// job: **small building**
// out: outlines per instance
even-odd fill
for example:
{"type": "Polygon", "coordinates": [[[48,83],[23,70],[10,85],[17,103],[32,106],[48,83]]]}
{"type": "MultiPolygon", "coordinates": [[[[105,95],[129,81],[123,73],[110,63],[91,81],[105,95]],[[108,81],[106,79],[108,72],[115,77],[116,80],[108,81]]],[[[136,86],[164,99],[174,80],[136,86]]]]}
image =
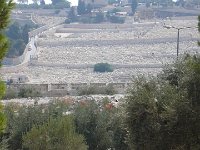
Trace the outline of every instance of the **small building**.
{"type": "Polygon", "coordinates": [[[8,79],[7,83],[10,84],[15,83],[13,84],[20,83],[25,83],[29,81],[28,77],[25,75],[15,75],[17,76],[13,76],[9,79],[8,79]]]}

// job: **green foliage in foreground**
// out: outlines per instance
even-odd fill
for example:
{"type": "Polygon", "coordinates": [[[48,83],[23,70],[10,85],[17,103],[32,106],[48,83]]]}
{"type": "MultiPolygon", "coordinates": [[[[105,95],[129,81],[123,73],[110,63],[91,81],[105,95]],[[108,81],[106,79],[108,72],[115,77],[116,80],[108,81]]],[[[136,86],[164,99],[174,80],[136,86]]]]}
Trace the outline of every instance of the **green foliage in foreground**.
{"type": "Polygon", "coordinates": [[[126,131],[123,127],[122,123],[124,118],[121,115],[121,110],[113,107],[106,107],[109,103],[108,99],[104,99],[100,104],[94,101],[82,102],[73,108],[74,114],[73,112],[73,117],[63,115],[68,111],[72,109],[67,104],[59,102],[51,103],[47,106],[38,105],[32,106],[21,106],[13,104],[6,106],[5,111],[8,119],[8,123],[6,133],[8,148],[10,150],[15,150],[22,149],[23,146],[32,149],[49,149],[45,146],[50,146],[56,149],[64,149],[59,147],[60,146],[66,146],[65,144],[71,145],[72,149],[87,149],[83,139],[83,135],[88,145],[88,150],[99,149],[103,149],[114,148],[117,150],[127,150],[127,144],[125,139],[126,131]],[[61,143],[62,139],[66,140],[71,143],[66,142],[61,143]],[[67,140],[69,136],[73,139],[67,140]],[[60,144],[57,148],[56,144],[60,144]],[[79,147],[73,147],[75,146],[81,146],[79,147]],[[51,144],[54,143],[54,146],[51,144]]]}
{"type": "MultiPolygon", "coordinates": [[[[3,111],[3,106],[0,102],[0,132],[1,134],[4,130],[6,126],[6,118],[3,111]]],[[[6,88],[4,82],[0,81],[0,98],[1,100],[3,96],[4,96],[6,88]]]]}
{"type": "Polygon", "coordinates": [[[46,124],[39,126],[34,126],[27,134],[23,136],[23,142],[24,148],[28,148],[31,150],[47,150],[51,149],[60,150],[87,150],[87,147],[84,141],[84,137],[80,135],[75,132],[75,127],[73,123],[73,120],[71,116],[66,116],[61,118],[55,119],[50,119],[46,124]]]}
{"type": "Polygon", "coordinates": [[[111,65],[107,63],[98,63],[94,65],[94,72],[113,72],[113,70],[111,65]]]}
{"type": "Polygon", "coordinates": [[[137,150],[142,149],[154,150],[157,149],[167,150],[171,149],[194,150],[198,150],[200,147],[200,104],[200,56],[187,56],[172,67],[168,68],[164,70],[164,74],[160,75],[160,78],[155,78],[147,80],[146,78],[139,78],[134,81],[134,87],[130,90],[129,95],[126,100],[126,114],[127,112],[126,121],[127,127],[129,135],[129,141],[130,147],[137,150]]]}
{"type": "MultiPolygon", "coordinates": [[[[8,26],[10,17],[11,11],[14,7],[15,4],[14,3],[12,0],[0,0],[0,67],[2,62],[2,61],[6,54],[8,47],[9,46],[8,41],[5,35],[3,33],[5,32],[3,32],[7,27],[8,26]]],[[[0,104],[0,133],[1,135],[4,130],[6,125],[6,119],[3,112],[3,107],[1,103],[0,104]]],[[[1,80],[0,83],[0,99],[2,98],[5,93],[5,86],[3,82],[1,80]]]]}
{"type": "Polygon", "coordinates": [[[6,54],[8,47],[9,43],[8,45],[8,41],[7,39],[3,33],[4,29],[5,30],[9,23],[10,14],[12,9],[13,9],[14,5],[13,1],[12,0],[8,1],[8,2],[4,0],[0,0],[0,63],[1,63],[6,54]]]}
{"type": "Polygon", "coordinates": [[[139,77],[134,80],[133,85],[130,89],[124,101],[120,101],[119,105],[116,107],[106,98],[97,102],[92,100],[80,101],[77,103],[72,102],[70,106],[65,103],[55,102],[46,105],[24,106],[12,105],[6,106],[5,111],[7,118],[7,128],[5,136],[7,139],[2,141],[9,150],[15,150],[22,149],[22,146],[32,149],[49,149],[49,147],[56,149],[65,149],[61,146],[71,146],[67,149],[87,149],[86,142],[89,150],[103,150],[107,149],[124,150],[200,150],[200,95],[200,55],[192,56],[187,55],[184,59],[179,58],[178,62],[171,66],[164,69],[163,73],[156,77],[139,77]],[[72,114],[66,116],[69,110],[72,114]],[[69,137],[73,137],[74,140],[68,139],[69,137]]]}
{"type": "Polygon", "coordinates": [[[48,104],[48,106],[43,105],[25,106],[20,106],[16,104],[11,104],[5,107],[5,112],[7,119],[6,137],[7,137],[8,134],[9,136],[8,140],[9,150],[15,150],[22,149],[22,136],[28,132],[35,126],[39,126],[45,124],[49,121],[49,118],[55,118],[53,119],[59,118],[63,116],[63,112],[65,112],[68,110],[68,106],[64,103],[60,102],[53,102],[48,104]]]}
{"type": "Polygon", "coordinates": [[[83,134],[85,138],[90,150],[97,150],[95,149],[103,150],[108,149],[123,150],[127,150],[128,148],[125,137],[126,135],[126,131],[123,127],[122,121],[123,117],[120,110],[116,108],[112,108],[106,107],[109,103],[105,98],[102,102],[102,103],[98,104],[94,101],[89,101],[75,108],[74,117],[75,115],[75,122],[76,128],[78,133],[83,134]]]}

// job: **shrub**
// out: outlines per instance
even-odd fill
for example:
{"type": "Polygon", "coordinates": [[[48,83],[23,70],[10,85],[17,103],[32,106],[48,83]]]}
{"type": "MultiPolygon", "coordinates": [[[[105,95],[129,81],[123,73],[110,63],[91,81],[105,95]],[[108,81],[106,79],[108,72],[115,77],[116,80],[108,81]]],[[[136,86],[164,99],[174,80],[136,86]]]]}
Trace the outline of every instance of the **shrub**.
{"type": "Polygon", "coordinates": [[[114,16],[110,16],[110,18],[109,18],[111,23],[118,23],[123,24],[125,21],[125,17],[121,17],[113,15],[114,16]]]}
{"type": "Polygon", "coordinates": [[[70,19],[66,19],[65,22],[65,24],[70,24],[71,22],[71,20],[70,19]]]}
{"type": "Polygon", "coordinates": [[[92,22],[92,19],[89,17],[82,17],[82,15],[79,19],[79,21],[83,23],[88,24],[92,22]]]}
{"type": "Polygon", "coordinates": [[[55,14],[59,14],[60,12],[60,10],[55,10],[55,14]]]}
{"type": "Polygon", "coordinates": [[[100,12],[98,13],[97,13],[95,18],[94,19],[95,22],[93,23],[100,23],[104,21],[104,14],[100,12]]]}
{"type": "Polygon", "coordinates": [[[3,99],[11,99],[19,97],[18,96],[16,91],[10,88],[9,87],[6,91],[5,96],[4,95],[3,99]]]}
{"type": "Polygon", "coordinates": [[[94,65],[94,72],[113,72],[113,69],[111,65],[107,63],[98,63],[94,65]]]}
{"type": "Polygon", "coordinates": [[[35,89],[26,88],[28,89],[24,88],[23,88],[21,89],[20,90],[18,94],[18,97],[24,98],[33,97],[40,97],[41,95],[41,93],[35,89]]]}
{"type": "Polygon", "coordinates": [[[112,95],[117,94],[117,93],[113,86],[107,85],[109,86],[101,87],[93,86],[89,86],[83,87],[78,90],[78,95],[90,95],[99,94],[108,95],[112,95]]]}
{"type": "Polygon", "coordinates": [[[84,137],[76,132],[76,131],[73,119],[71,116],[65,116],[65,117],[54,119],[49,119],[48,123],[41,125],[40,126],[36,125],[28,132],[23,137],[23,146],[29,149],[49,149],[76,150],[87,150],[87,146],[85,142],[84,137]]]}

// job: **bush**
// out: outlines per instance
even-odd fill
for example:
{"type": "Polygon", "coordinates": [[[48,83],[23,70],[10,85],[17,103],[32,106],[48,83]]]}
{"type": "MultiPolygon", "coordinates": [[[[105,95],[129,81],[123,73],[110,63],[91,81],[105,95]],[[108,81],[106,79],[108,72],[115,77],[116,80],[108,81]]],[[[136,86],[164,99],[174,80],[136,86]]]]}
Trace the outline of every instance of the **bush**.
{"type": "Polygon", "coordinates": [[[78,95],[90,95],[99,94],[108,95],[112,95],[117,94],[117,93],[113,86],[108,85],[108,86],[103,87],[91,86],[87,86],[79,89],[78,91],[78,95]]]}
{"type": "Polygon", "coordinates": [[[17,4],[16,7],[18,9],[39,9],[40,7],[40,5],[36,4],[28,4],[30,5],[24,4],[17,4]]]}
{"type": "Polygon", "coordinates": [[[54,119],[51,118],[46,124],[40,125],[41,126],[36,125],[28,132],[23,137],[23,146],[29,149],[49,149],[76,150],[87,150],[87,146],[86,144],[83,136],[77,133],[76,134],[74,122],[72,116],[65,116],[65,117],[54,119]]]}
{"type": "Polygon", "coordinates": [[[59,14],[60,12],[60,10],[55,10],[55,14],[59,14]]]}
{"type": "Polygon", "coordinates": [[[120,17],[113,15],[115,16],[110,16],[109,18],[111,23],[118,23],[123,24],[125,21],[125,17],[120,17]]]}
{"type": "Polygon", "coordinates": [[[89,17],[82,17],[82,15],[79,19],[80,22],[87,24],[92,23],[92,19],[89,17]]]}
{"type": "Polygon", "coordinates": [[[47,4],[49,5],[45,5],[44,4],[43,9],[54,9],[54,6],[51,4],[47,4]]]}
{"type": "Polygon", "coordinates": [[[16,91],[10,88],[8,89],[7,89],[4,97],[2,98],[5,99],[11,99],[19,97],[18,96],[16,91]]]}
{"type": "Polygon", "coordinates": [[[93,23],[100,23],[104,21],[104,14],[100,12],[98,13],[97,13],[95,18],[94,19],[95,22],[93,23]]]}
{"type": "Polygon", "coordinates": [[[70,19],[66,19],[65,22],[65,24],[70,24],[71,22],[71,20],[70,19]]]}
{"type": "Polygon", "coordinates": [[[94,65],[94,72],[113,72],[113,69],[111,65],[107,63],[98,63],[94,65]]]}
{"type": "Polygon", "coordinates": [[[20,90],[18,94],[18,97],[24,98],[33,97],[40,97],[41,95],[42,94],[38,91],[34,89],[29,89],[24,88],[20,89],[20,90]]]}
{"type": "Polygon", "coordinates": [[[55,9],[62,9],[69,8],[70,7],[70,3],[65,1],[63,2],[59,2],[56,4],[54,6],[55,9]]]}

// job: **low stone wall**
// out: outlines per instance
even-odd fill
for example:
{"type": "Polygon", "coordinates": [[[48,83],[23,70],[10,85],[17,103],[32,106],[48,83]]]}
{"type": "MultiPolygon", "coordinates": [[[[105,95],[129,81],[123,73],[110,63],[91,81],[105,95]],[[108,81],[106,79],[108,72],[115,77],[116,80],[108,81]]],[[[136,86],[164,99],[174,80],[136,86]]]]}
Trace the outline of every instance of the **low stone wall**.
{"type": "Polygon", "coordinates": [[[24,64],[20,64],[16,66],[5,67],[5,66],[0,69],[0,73],[2,74],[7,73],[14,73],[12,72],[17,73],[23,71],[23,68],[27,66],[29,64],[27,63],[22,63],[24,64]]]}
{"type": "Polygon", "coordinates": [[[40,93],[41,93],[42,96],[47,96],[48,90],[48,84],[11,84],[7,86],[7,88],[12,89],[16,92],[19,93],[20,89],[32,89],[40,93]]]}
{"type": "Polygon", "coordinates": [[[77,95],[78,90],[87,86],[102,87],[112,86],[119,94],[124,94],[127,89],[133,83],[65,83],[61,84],[57,83],[59,84],[11,84],[7,86],[7,88],[15,90],[17,93],[21,90],[20,89],[26,88],[27,89],[33,89],[36,91],[41,93],[41,95],[45,97],[46,96],[55,97],[69,95],[77,95]]]}

